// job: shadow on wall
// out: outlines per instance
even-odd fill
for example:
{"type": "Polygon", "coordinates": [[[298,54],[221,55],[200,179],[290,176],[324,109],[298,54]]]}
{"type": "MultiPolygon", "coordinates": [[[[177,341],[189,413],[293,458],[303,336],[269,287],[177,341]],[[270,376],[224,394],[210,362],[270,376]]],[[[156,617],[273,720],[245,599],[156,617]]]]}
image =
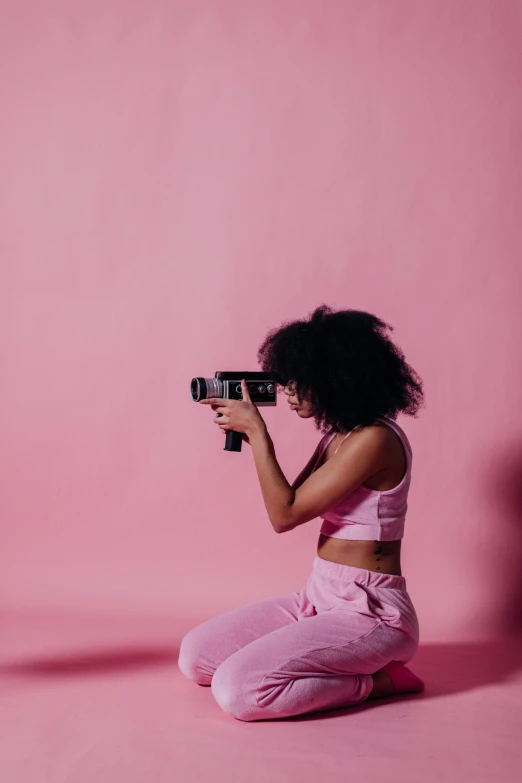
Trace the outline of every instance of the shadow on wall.
{"type": "Polygon", "coordinates": [[[500,634],[522,632],[522,450],[522,445],[517,444],[505,450],[494,463],[500,467],[491,469],[483,480],[488,506],[493,509],[492,526],[490,536],[491,546],[486,554],[487,560],[484,564],[485,574],[493,564],[495,574],[500,575],[498,590],[498,626],[500,634]],[[495,552],[498,552],[498,562],[492,562],[495,552]]]}

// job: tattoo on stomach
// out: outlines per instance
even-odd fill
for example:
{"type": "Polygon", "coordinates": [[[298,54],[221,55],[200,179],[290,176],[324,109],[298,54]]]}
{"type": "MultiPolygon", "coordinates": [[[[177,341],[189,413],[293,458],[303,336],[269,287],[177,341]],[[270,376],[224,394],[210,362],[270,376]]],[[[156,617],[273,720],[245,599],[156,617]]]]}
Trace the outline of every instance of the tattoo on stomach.
{"type": "MultiPolygon", "coordinates": [[[[375,541],[374,543],[378,545],[373,554],[377,556],[376,559],[377,562],[380,562],[380,556],[383,551],[383,547],[379,541],[375,541]]],[[[380,566],[377,566],[375,570],[380,571],[380,566]]]]}

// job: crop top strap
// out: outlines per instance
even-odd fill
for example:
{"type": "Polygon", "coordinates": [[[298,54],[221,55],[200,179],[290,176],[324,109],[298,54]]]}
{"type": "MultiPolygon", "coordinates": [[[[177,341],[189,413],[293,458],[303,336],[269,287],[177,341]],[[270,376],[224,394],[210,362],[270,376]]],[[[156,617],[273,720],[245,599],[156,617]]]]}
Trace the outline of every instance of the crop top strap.
{"type": "Polygon", "coordinates": [[[334,450],[334,454],[336,454],[338,450],[346,438],[351,434],[352,434],[353,430],[352,430],[346,434],[339,443],[335,451],[334,450]]]}

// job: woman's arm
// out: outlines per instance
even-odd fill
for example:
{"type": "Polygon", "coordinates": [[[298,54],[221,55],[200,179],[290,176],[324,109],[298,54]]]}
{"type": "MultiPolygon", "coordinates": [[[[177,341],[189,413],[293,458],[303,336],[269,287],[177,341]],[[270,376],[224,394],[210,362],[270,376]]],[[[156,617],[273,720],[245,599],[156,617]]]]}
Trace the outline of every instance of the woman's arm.
{"type": "Polygon", "coordinates": [[[295,496],[295,491],[286,479],[277,461],[273,442],[263,421],[257,425],[255,430],[248,433],[264,501],[270,521],[275,531],[279,532],[279,520],[285,518],[295,496]]]}
{"type": "Polygon", "coordinates": [[[273,443],[263,421],[248,433],[265,504],[271,524],[277,533],[282,533],[317,517],[338,503],[374,474],[386,466],[386,428],[370,427],[344,441],[338,452],[303,482],[303,486],[297,490],[288,483],[277,461],[273,443]]]}
{"type": "Polygon", "coordinates": [[[248,433],[265,505],[271,524],[276,532],[281,532],[279,520],[287,518],[288,510],[294,500],[296,491],[309,477],[317,459],[322,441],[321,440],[308,463],[290,486],[277,461],[273,442],[264,423],[260,422],[254,431],[248,433]]]}
{"type": "Polygon", "coordinates": [[[320,450],[322,443],[322,439],[317,446],[312,456],[309,461],[291,485],[293,490],[297,490],[308,478],[311,474],[314,466],[318,458],[320,450]]]}

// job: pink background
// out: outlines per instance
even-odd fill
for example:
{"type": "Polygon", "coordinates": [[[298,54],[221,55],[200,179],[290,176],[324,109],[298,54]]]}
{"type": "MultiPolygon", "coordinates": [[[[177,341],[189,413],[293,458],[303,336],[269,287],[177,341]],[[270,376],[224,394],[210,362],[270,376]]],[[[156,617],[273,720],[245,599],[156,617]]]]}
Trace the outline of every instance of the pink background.
{"type": "MultiPolygon", "coordinates": [[[[521,627],[522,455],[520,332],[522,103],[520,99],[522,8],[517,0],[323,1],[309,0],[45,3],[3,0],[0,33],[0,337],[1,495],[0,602],[7,618],[62,612],[81,626],[83,616],[170,618],[186,625],[245,603],[300,588],[311,569],[320,519],[278,537],[268,522],[250,449],[228,455],[210,409],[192,402],[188,388],[193,375],[213,376],[217,369],[257,369],[256,350],[267,331],[286,320],[305,317],[319,304],[368,310],[395,326],[393,337],[425,382],[426,405],[417,418],[398,418],[413,446],[414,460],[402,569],[419,615],[423,643],[485,641],[521,627]]],[[[262,409],[283,471],[291,482],[308,459],[321,434],[288,410],[281,395],[276,408],[262,409]]]]}
{"type": "MultiPolygon", "coordinates": [[[[426,383],[426,406],[417,418],[399,418],[413,445],[414,467],[403,559],[408,587],[418,606],[424,639],[492,634],[509,621],[521,588],[520,473],[522,469],[520,330],[520,227],[522,110],[517,6],[500,2],[492,19],[490,3],[330,3],[279,3],[113,3],[48,11],[37,3],[8,4],[8,21],[1,34],[2,142],[1,146],[2,336],[2,601],[8,605],[181,611],[223,609],[299,587],[309,572],[321,520],[277,537],[268,522],[249,446],[240,455],[223,453],[224,440],[209,409],[191,402],[190,378],[229,368],[257,369],[256,349],[269,328],[306,315],[321,302],[372,311],[396,327],[393,336],[426,383]],[[476,15],[464,36],[462,23],[473,5],[476,15]]],[[[263,410],[284,473],[292,482],[320,438],[312,423],[292,415],[280,395],[277,408],[263,410]]]]}

